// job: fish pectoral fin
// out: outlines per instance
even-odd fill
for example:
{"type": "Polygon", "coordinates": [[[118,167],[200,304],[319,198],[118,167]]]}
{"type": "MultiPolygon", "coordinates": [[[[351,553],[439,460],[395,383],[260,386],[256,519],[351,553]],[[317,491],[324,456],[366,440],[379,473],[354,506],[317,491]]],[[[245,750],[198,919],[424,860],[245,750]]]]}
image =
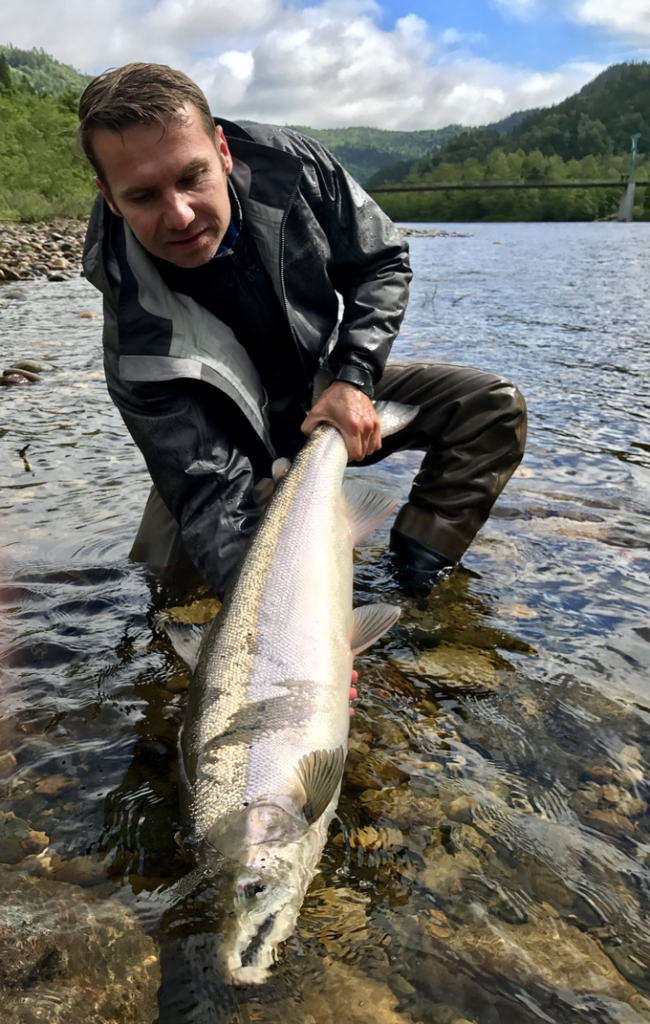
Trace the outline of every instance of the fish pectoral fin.
{"type": "Polygon", "coordinates": [[[297,771],[298,776],[306,794],[306,801],[303,807],[303,814],[310,825],[314,823],[324,812],[334,796],[341,781],[345,759],[345,752],[343,746],[335,750],[318,750],[304,756],[300,761],[297,771]]]}
{"type": "Polygon", "coordinates": [[[420,407],[392,401],[378,401],[374,403],[376,414],[379,420],[382,437],[390,436],[410,424],[419,413],[420,407]]]}
{"type": "Polygon", "coordinates": [[[358,606],[353,612],[353,633],[350,643],[353,655],[355,656],[370,646],[396,623],[401,613],[401,609],[395,606],[384,604],[358,606]]]}
{"type": "Polygon", "coordinates": [[[201,645],[208,629],[212,625],[212,620],[202,625],[174,622],[168,621],[164,622],[164,629],[168,636],[176,653],[188,666],[193,673],[198,663],[201,645]]]}
{"type": "Polygon", "coordinates": [[[344,496],[348,506],[348,511],[354,546],[367,537],[396,509],[400,499],[396,496],[365,485],[356,480],[346,480],[343,486],[344,496]]]}

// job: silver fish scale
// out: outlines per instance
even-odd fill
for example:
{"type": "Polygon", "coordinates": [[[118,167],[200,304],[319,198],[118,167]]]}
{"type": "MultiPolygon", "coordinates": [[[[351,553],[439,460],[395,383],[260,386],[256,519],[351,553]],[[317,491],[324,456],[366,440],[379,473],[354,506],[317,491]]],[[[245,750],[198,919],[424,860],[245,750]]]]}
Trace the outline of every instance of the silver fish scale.
{"type": "Polygon", "coordinates": [[[316,430],[276,492],[233,585],[227,603],[206,639],[190,697],[184,747],[186,769],[193,788],[193,810],[197,837],[202,838],[216,822],[224,822],[247,803],[269,797],[279,804],[293,803],[298,813],[306,797],[296,774],[301,758],[315,750],[335,750],[347,741],[349,721],[347,706],[352,660],[350,646],[352,578],[351,537],[342,491],[342,481],[347,459],[345,445],[336,429],[324,425],[316,430]]]}

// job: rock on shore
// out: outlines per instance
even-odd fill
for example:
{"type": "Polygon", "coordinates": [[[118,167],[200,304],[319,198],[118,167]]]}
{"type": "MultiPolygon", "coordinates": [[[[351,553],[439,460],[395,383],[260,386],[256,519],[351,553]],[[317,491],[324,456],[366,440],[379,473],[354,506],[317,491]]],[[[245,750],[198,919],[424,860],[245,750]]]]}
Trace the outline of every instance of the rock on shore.
{"type": "Polygon", "coordinates": [[[28,225],[0,222],[0,283],[41,279],[53,281],[65,281],[79,275],[81,268],[81,258],[86,228],[86,221],[62,220],[47,224],[28,225]]]}

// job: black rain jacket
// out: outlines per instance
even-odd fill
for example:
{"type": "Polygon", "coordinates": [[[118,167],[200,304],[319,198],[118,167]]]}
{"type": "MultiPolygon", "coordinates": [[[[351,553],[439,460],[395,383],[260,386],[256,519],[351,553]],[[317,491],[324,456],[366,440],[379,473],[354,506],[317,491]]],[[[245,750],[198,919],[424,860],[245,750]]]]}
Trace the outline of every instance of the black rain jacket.
{"type": "MultiPolygon", "coordinates": [[[[275,454],[270,438],[265,394],[257,370],[229,327],[189,297],[170,290],[124,220],[113,215],[100,194],[93,207],[83,258],[85,276],[103,293],[105,370],[108,389],[145,461],[160,497],[180,527],[183,540],[193,562],[216,593],[221,595],[244,551],[260,513],[253,496],[254,483],[268,473],[275,454]]],[[[230,180],[238,198],[246,226],[286,314],[304,373],[303,389],[324,375],[363,384],[378,381],[405,312],[410,274],[407,245],[391,221],[323,146],[295,131],[266,125],[240,126],[221,120],[235,164],[230,180]]]]}

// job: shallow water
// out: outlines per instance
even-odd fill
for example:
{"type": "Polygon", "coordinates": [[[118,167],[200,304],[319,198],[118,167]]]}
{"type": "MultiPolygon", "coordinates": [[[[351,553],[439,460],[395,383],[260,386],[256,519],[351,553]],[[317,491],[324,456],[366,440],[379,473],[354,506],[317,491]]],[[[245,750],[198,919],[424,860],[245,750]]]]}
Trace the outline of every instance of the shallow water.
{"type": "MultiPolygon", "coordinates": [[[[422,607],[407,605],[399,626],[359,660],[360,694],[340,811],[294,938],[286,946],[271,982],[261,990],[222,994],[221,1020],[259,1021],[370,1019],[391,1022],[642,1021],[650,990],[649,861],[650,581],[649,227],[644,224],[481,225],[458,227],[472,238],[411,238],[414,292],[395,356],[475,365],[511,376],[529,400],[530,432],[525,460],[456,573],[422,607]]],[[[126,558],[148,489],[145,466],[105,393],[101,364],[101,318],[78,319],[86,311],[102,312],[98,296],[84,280],[0,286],[0,340],[3,367],[22,355],[49,365],[39,385],[0,389],[3,673],[0,696],[0,763],[6,766],[0,805],[49,837],[48,854],[95,869],[102,898],[126,902],[162,942],[194,930],[190,911],[169,926],[168,885],[191,868],[180,846],[176,740],[186,698],[184,671],[155,627],[147,574],[126,558]],[[18,286],[26,298],[5,297],[18,286]]],[[[408,453],[363,473],[406,497],[417,457],[408,453]]],[[[387,539],[388,524],[358,551],[359,598],[382,587],[373,562],[387,539]]],[[[165,1021],[211,1020],[182,1011],[192,1000],[185,991],[165,1021]]]]}

